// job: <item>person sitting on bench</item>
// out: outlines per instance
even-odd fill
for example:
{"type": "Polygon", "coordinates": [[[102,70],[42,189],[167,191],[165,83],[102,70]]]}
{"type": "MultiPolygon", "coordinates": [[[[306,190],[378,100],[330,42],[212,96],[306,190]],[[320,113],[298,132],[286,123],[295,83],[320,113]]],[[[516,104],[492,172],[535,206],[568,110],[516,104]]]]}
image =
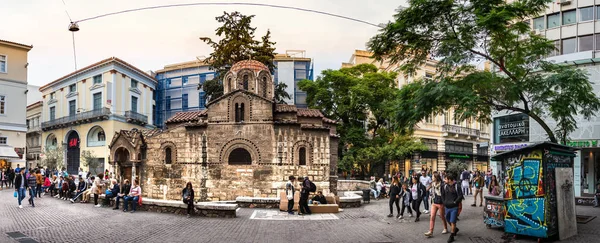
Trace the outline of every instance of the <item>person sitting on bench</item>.
{"type": "Polygon", "coordinates": [[[73,202],[76,201],[78,197],[82,196],[84,192],[85,192],[87,188],[87,184],[83,178],[84,177],[79,177],[79,183],[77,188],[76,195],[71,199],[70,200],[71,203],[75,203],[73,202]]]}
{"type": "Polygon", "coordinates": [[[321,191],[318,191],[317,195],[315,195],[312,199],[312,203],[315,204],[327,204],[326,198],[325,197],[322,193],[321,191]]]}

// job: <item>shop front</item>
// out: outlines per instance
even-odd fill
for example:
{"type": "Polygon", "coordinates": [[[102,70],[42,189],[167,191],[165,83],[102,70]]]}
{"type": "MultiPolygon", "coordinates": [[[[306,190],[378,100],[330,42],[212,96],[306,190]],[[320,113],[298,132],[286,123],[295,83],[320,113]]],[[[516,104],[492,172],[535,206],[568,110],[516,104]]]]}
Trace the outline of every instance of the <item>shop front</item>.
{"type": "Polygon", "coordinates": [[[15,148],[11,146],[0,146],[0,169],[16,168],[17,163],[21,166],[25,165],[22,161],[24,149],[22,148],[15,148]]]}
{"type": "Polygon", "coordinates": [[[576,196],[590,196],[595,193],[595,185],[600,182],[600,145],[598,140],[574,140],[568,141],[565,145],[581,149],[578,157],[574,163],[574,176],[575,192],[576,196]]]}

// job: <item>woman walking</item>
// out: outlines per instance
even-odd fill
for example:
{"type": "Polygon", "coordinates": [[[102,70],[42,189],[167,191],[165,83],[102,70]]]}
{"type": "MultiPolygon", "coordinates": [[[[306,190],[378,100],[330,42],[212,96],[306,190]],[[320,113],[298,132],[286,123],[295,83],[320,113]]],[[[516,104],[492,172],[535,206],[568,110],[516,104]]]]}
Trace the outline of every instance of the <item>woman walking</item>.
{"type": "Polygon", "coordinates": [[[398,218],[400,215],[400,208],[399,204],[400,196],[399,198],[400,188],[398,178],[394,177],[393,177],[389,192],[389,206],[390,214],[386,217],[393,217],[393,204],[395,203],[398,214],[398,218]]]}
{"type": "Polygon", "coordinates": [[[436,214],[439,212],[439,216],[443,223],[444,229],[441,234],[447,234],[447,223],[445,217],[445,212],[441,195],[441,191],[443,183],[440,175],[434,172],[433,178],[431,185],[431,193],[433,202],[431,207],[430,226],[429,231],[425,233],[425,236],[430,237],[433,235],[433,230],[434,230],[436,214]]]}
{"type": "Polygon", "coordinates": [[[183,201],[187,206],[187,217],[189,218],[191,215],[192,210],[194,206],[194,191],[191,182],[188,182],[182,192],[183,200],[183,201]]]}
{"type": "Polygon", "coordinates": [[[416,176],[412,178],[411,192],[413,200],[412,201],[412,210],[416,212],[416,216],[415,221],[416,222],[420,221],[420,214],[421,216],[420,207],[421,203],[426,190],[425,186],[421,184],[418,176],[416,176]]]}

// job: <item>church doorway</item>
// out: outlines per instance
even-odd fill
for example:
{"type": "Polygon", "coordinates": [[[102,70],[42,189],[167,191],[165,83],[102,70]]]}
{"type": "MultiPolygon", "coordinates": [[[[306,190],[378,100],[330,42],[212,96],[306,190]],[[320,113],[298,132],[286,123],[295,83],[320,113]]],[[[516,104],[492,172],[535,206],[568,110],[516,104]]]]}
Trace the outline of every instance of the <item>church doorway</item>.
{"type": "Polygon", "coordinates": [[[230,154],[228,159],[228,163],[231,165],[251,165],[252,163],[252,159],[250,154],[246,149],[240,148],[235,148],[230,154]]]}

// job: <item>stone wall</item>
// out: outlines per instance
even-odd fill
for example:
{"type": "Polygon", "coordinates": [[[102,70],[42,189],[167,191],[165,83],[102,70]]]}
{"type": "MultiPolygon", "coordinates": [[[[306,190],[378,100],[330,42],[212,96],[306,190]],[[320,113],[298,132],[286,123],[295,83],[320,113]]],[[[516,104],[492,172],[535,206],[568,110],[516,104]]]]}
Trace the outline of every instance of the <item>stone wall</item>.
{"type": "Polygon", "coordinates": [[[369,181],[355,180],[338,180],[337,183],[337,190],[340,191],[354,191],[366,189],[369,189],[369,181]],[[359,189],[356,188],[358,187],[359,189]]]}

